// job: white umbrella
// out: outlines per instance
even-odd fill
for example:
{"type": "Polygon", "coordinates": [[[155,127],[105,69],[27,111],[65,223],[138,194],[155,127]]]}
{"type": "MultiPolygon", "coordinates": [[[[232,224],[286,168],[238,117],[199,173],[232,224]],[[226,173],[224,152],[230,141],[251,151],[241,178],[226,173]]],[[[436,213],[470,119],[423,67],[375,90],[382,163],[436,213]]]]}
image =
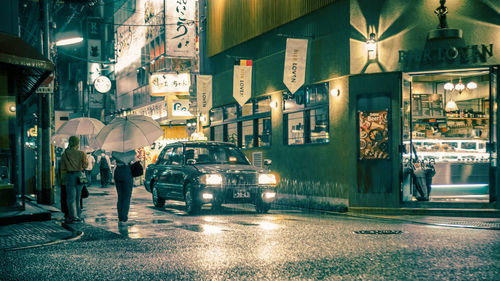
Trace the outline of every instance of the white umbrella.
{"type": "MultiPolygon", "coordinates": [[[[99,145],[97,143],[95,139],[95,135],[81,135],[79,136],[80,140],[80,144],[79,149],[85,152],[92,152],[99,149],[99,145]]],[[[68,140],[71,135],[59,134],[54,134],[52,137],[52,142],[56,147],[65,148],[68,146],[68,140]]]]}
{"type": "Polygon", "coordinates": [[[56,131],[55,135],[76,135],[74,136],[83,135],[97,135],[104,126],[102,122],[97,119],[88,117],[80,117],[78,118],[71,119],[66,122],[56,131]]]}
{"type": "Polygon", "coordinates": [[[163,135],[163,131],[157,122],[149,117],[141,115],[130,115],[125,117],[117,117],[102,129],[96,137],[96,140],[101,149],[108,151],[127,152],[142,147],[151,145],[155,141],[161,136],[163,135]]]}

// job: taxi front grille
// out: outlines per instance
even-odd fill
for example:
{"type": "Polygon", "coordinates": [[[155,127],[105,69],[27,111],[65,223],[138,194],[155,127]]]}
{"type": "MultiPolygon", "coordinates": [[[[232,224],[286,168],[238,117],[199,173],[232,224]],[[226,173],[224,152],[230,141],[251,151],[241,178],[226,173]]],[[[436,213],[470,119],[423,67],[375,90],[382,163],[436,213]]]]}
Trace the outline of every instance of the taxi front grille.
{"type": "Polygon", "coordinates": [[[257,182],[257,177],[255,173],[232,173],[230,174],[226,174],[225,181],[225,185],[229,187],[236,187],[234,188],[241,187],[252,186],[256,184],[257,182]]]}

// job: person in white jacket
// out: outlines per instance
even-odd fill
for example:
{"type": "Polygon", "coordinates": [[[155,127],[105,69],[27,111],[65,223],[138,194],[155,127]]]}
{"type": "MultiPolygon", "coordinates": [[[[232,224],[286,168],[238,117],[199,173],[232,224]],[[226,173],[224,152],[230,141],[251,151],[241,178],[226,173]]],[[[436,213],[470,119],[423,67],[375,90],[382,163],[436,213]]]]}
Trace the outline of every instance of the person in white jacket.
{"type": "Polygon", "coordinates": [[[88,165],[86,169],[85,170],[86,176],[90,185],[92,182],[92,171],[96,161],[93,155],[89,152],[87,152],[87,159],[88,165]]]}

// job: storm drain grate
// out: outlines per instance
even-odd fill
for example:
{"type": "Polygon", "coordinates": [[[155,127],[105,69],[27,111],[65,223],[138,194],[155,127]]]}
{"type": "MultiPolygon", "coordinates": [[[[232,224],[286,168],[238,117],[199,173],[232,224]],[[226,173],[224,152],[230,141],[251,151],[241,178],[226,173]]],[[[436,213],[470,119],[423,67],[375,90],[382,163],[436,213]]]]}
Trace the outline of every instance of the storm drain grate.
{"type": "Polygon", "coordinates": [[[359,231],[354,231],[355,234],[363,234],[380,235],[388,235],[401,234],[404,232],[400,230],[357,230],[359,231]]]}

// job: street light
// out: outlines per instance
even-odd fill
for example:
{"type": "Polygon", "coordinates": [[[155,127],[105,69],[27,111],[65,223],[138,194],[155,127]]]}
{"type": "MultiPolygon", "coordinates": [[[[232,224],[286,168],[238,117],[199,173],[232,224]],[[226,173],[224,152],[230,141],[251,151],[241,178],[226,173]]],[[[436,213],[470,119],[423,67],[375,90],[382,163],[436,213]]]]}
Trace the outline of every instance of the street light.
{"type": "Polygon", "coordinates": [[[62,39],[55,42],[56,46],[63,46],[75,44],[79,43],[83,41],[83,37],[70,37],[72,38],[62,39]]]}

